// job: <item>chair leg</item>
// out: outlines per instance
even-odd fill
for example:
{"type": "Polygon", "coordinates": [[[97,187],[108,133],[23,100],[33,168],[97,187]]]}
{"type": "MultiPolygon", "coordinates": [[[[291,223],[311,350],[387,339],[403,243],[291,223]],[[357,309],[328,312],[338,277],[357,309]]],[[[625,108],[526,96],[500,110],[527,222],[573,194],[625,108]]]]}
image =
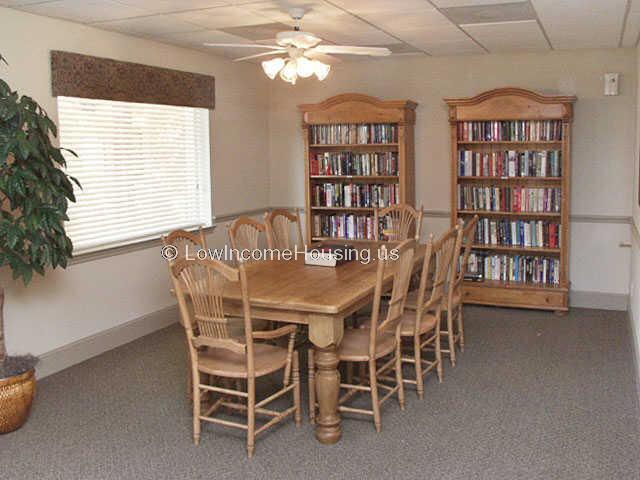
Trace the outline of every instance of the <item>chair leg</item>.
{"type": "Polygon", "coordinates": [[[253,456],[255,447],[255,378],[247,378],[247,385],[248,394],[247,403],[247,415],[248,419],[247,442],[247,451],[249,459],[253,456]]]}
{"type": "Polygon", "coordinates": [[[309,415],[310,423],[315,424],[316,402],[315,377],[315,365],[314,350],[312,346],[308,351],[308,379],[309,401],[309,415]]]}
{"type": "Polygon", "coordinates": [[[463,307],[462,303],[459,307],[458,314],[458,331],[460,348],[461,352],[464,352],[464,328],[463,311],[463,307]]]}
{"type": "Polygon", "coordinates": [[[293,355],[293,369],[292,373],[294,386],[293,393],[293,399],[295,410],[294,416],[296,425],[298,428],[301,424],[301,397],[300,384],[299,361],[299,356],[298,351],[295,351],[293,355]]]}
{"type": "Polygon", "coordinates": [[[414,354],[416,381],[417,394],[420,400],[424,398],[424,382],[422,370],[421,347],[421,340],[420,335],[416,335],[418,336],[414,336],[414,354]]]}
{"type": "Polygon", "coordinates": [[[377,377],[376,364],[375,359],[371,359],[373,360],[369,360],[369,371],[371,392],[372,404],[374,416],[374,420],[375,428],[378,433],[381,432],[381,420],[379,398],[378,394],[377,377]]]}
{"type": "Polygon", "coordinates": [[[453,327],[453,318],[451,310],[448,310],[447,315],[447,324],[449,352],[451,364],[454,368],[456,366],[456,362],[455,341],[453,327]]]}
{"type": "Polygon", "coordinates": [[[395,354],[395,364],[396,380],[398,387],[398,398],[401,410],[405,410],[405,403],[404,384],[402,374],[402,368],[401,345],[401,341],[402,340],[398,339],[395,354]]]}
{"type": "Polygon", "coordinates": [[[442,383],[443,377],[442,353],[441,350],[441,339],[439,327],[436,332],[435,347],[435,353],[437,365],[437,372],[439,383],[442,383]]]}
{"type": "Polygon", "coordinates": [[[193,372],[191,384],[192,385],[193,417],[193,437],[195,445],[199,445],[201,433],[201,425],[200,421],[201,409],[201,394],[199,384],[199,372],[195,371],[193,372]]]}
{"type": "Polygon", "coordinates": [[[346,379],[347,383],[352,384],[353,382],[353,362],[346,362],[346,379]]]}

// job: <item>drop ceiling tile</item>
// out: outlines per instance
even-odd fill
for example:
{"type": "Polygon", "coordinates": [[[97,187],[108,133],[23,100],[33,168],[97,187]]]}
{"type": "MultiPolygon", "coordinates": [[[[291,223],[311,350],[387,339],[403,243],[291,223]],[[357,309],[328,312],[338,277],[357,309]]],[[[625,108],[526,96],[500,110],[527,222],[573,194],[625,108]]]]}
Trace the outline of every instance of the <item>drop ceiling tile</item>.
{"type": "Polygon", "coordinates": [[[486,53],[485,51],[471,40],[467,38],[466,40],[448,42],[430,43],[429,45],[425,45],[425,49],[433,56],[447,56],[452,55],[475,54],[481,54],[486,53]]]}
{"type": "Polygon", "coordinates": [[[87,23],[127,18],[145,15],[145,11],[139,8],[123,5],[110,0],[60,0],[23,6],[18,9],[40,15],[63,19],[83,23],[87,23]]]}
{"type": "Polygon", "coordinates": [[[628,14],[622,42],[622,47],[635,47],[640,35],[640,0],[630,0],[631,2],[630,9],[628,14]]]}
{"type": "Polygon", "coordinates": [[[388,0],[332,0],[333,3],[350,12],[362,16],[376,14],[382,14],[389,16],[432,8],[425,0],[405,0],[391,4],[388,0]]]}
{"type": "Polygon", "coordinates": [[[288,6],[300,6],[307,10],[301,24],[303,30],[311,32],[328,41],[342,44],[347,43],[357,45],[375,45],[391,43],[397,43],[397,39],[342,10],[324,2],[299,0],[293,0],[286,3],[275,1],[269,1],[246,5],[242,7],[268,17],[275,21],[284,23],[292,27],[294,23],[288,13],[288,6]]]}
{"type": "Polygon", "coordinates": [[[167,15],[150,16],[96,23],[92,24],[97,27],[138,36],[155,36],[174,33],[178,33],[198,31],[203,29],[202,27],[182,21],[167,15]]]}
{"type": "Polygon", "coordinates": [[[454,23],[458,25],[464,24],[487,23],[529,20],[536,20],[535,12],[530,3],[526,1],[524,2],[507,3],[495,5],[482,5],[454,7],[442,9],[441,12],[454,23]]]}
{"type": "Polygon", "coordinates": [[[537,21],[508,22],[492,23],[482,24],[462,25],[462,28],[487,49],[491,53],[515,52],[528,51],[544,51],[549,50],[548,44],[537,22],[537,21]]]}
{"type": "Polygon", "coordinates": [[[223,0],[117,0],[119,3],[143,9],[149,14],[155,14],[176,12],[197,9],[201,9],[228,5],[230,2],[223,0]]]}
{"type": "Polygon", "coordinates": [[[617,47],[622,26],[622,21],[627,0],[566,0],[562,2],[555,0],[531,0],[534,7],[549,38],[553,47],[557,49],[592,48],[598,48],[617,47]]]}
{"type": "Polygon", "coordinates": [[[468,6],[491,5],[513,3],[513,0],[430,0],[433,4],[440,8],[457,7],[468,6]]]}
{"type": "Polygon", "coordinates": [[[275,38],[278,32],[290,29],[287,25],[277,22],[276,22],[257,25],[241,26],[219,29],[226,33],[244,38],[251,41],[262,42],[266,41],[271,42],[271,44],[275,43],[275,38]]]}
{"type": "MultiPolygon", "coordinates": [[[[38,3],[44,3],[43,0],[0,0],[0,6],[9,7],[17,7],[38,3]]],[[[48,1],[52,1],[54,0],[50,0],[48,1]]]]}
{"type": "MultiPolygon", "coordinates": [[[[217,55],[218,48],[206,47],[203,43],[228,43],[251,44],[252,42],[240,37],[216,30],[200,30],[193,32],[175,33],[158,35],[154,37],[159,40],[191,47],[200,47],[204,50],[217,55]]],[[[253,53],[253,50],[248,49],[244,51],[253,53]]],[[[260,50],[256,49],[256,53],[260,50]]]]}
{"type": "Polygon", "coordinates": [[[241,6],[226,6],[221,7],[170,14],[171,17],[209,29],[216,29],[265,24],[272,23],[271,19],[265,15],[261,15],[248,8],[241,6]]]}

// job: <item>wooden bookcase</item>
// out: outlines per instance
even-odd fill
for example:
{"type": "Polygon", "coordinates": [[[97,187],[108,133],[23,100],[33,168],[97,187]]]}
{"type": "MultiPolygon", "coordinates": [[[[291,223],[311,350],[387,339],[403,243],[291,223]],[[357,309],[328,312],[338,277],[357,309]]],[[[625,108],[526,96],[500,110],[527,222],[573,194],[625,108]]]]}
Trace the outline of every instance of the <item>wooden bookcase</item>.
{"type": "Polygon", "coordinates": [[[347,238],[314,230],[315,224],[330,215],[350,215],[362,217],[370,217],[373,225],[374,205],[356,206],[351,201],[351,206],[318,206],[314,200],[314,187],[327,184],[344,185],[353,185],[357,188],[394,188],[395,203],[406,203],[414,205],[415,199],[414,156],[414,131],[416,103],[408,100],[392,101],[384,101],[367,95],[348,93],[335,96],[317,104],[306,104],[297,106],[304,116],[302,125],[305,151],[305,204],[307,216],[307,238],[311,241],[334,239],[354,241],[370,241],[365,238],[347,238]],[[356,156],[361,155],[385,154],[394,157],[398,170],[387,174],[345,174],[344,170],[340,174],[312,171],[312,162],[319,155],[335,156],[339,154],[356,156]],[[314,141],[314,132],[321,128],[329,129],[337,125],[350,125],[356,130],[367,125],[388,125],[397,132],[396,138],[385,138],[384,143],[371,141],[364,142],[351,136],[348,143],[330,143],[314,141]]]}
{"type": "MultiPolygon", "coordinates": [[[[553,242],[554,248],[547,246],[515,246],[489,242],[475,243],[473,253],[479,255],[507,257],[506,263],[522,257],[534,257],[550,259],[559,269],[558,283],[537,283],[532,281],[483,279],[479,281],[465,281],[463,290],[465,303],[551,310],[561,313],[567,311],[569,306],[569,229],[571,162],[571,128],[575,96],[545,96],[519,88],[501,88],[482,93],[472,98],[448,98],[451,145],[452,182],[451,189],[451,225],[460,218],[467,219],[477,213],[481,221],[485,218],[505,221],[503,233],[513,226],[509,222],[521,220],[553,223],[559,234],[558,242],[553,242]],[[479,160],[475,168],[461,173],[460,157],[476,153],[476,158],[496,158],[500,155],[507,155],[509,151],[529,155],[547,155],[560,153],[560,176],[533,176],[520,176],[507,170],[505,175],[495,175],[496,171],[486,172],[484,160],[479,160]],[[484,198],[481,192],[475,197],[473,187],[506,188],[499,193],[511,201],[515,197],[516,209],[501,205],[498,211],[460,208],[459,189],[466,188],[467,198],[484,198]],[[560,189],[559,211],[543,211],[525,212],[520,208],[525,192],[518,198],[519,188],[538,189],[560,189]],[[552,122],[561,127],[561,138],[539,134],[540,122],[552,122]],[[469,133],[469,122],[490,122],[489,131],[469,133]],[[523,121],[514,141],[509,128],[513,128],[517,121],[523,121]]],[[[513,238],[514,229],[505,234],[513,238]]],[[[542,192],[544,198],[552,192],[542,192]]],[[[483,207],[481,199],[475,204],[483,207]]]]}

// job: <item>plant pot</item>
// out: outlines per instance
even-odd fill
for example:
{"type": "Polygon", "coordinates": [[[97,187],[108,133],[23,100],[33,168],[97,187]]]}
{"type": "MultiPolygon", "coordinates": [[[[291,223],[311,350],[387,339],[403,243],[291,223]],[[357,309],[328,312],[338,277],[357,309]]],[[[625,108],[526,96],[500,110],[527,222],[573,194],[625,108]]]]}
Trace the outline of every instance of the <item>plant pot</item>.
{"type": "Polygon", "coordinates": [[[18,429],[25,423],[28,418],[35,393],[36,387],[35,370],[33,368],[22,374],[2,379],[0,379],[0,434],[11,432],[18,429]]]}

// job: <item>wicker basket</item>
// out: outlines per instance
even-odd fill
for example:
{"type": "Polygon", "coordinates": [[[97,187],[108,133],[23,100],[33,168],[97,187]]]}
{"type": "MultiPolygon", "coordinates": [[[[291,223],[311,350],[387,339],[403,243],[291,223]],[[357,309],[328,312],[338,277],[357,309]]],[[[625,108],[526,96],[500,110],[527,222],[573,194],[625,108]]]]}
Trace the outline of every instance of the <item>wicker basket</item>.
{"type": "Polygon", "coordinates": [[[23,374],[3,379],[0,379],[0,434],[12,432],[20,427],[27,421],[36,389],[35,370],[31,369],[23,374]]]}

